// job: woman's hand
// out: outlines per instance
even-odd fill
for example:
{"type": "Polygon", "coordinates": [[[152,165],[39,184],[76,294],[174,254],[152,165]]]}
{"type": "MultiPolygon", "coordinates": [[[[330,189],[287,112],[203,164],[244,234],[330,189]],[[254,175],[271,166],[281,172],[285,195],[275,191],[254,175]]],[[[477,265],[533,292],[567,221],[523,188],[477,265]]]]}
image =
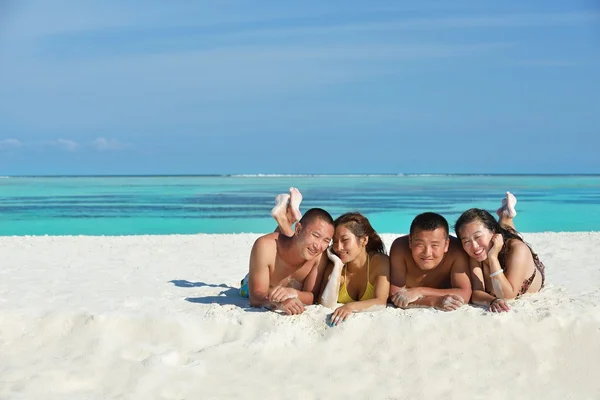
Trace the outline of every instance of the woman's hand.
{"type": "Polygon", "coordinates": [[[507,304],[504,299],[496,298],[490,303],[489,310],[491,312],[495,312],[497,313],[510,311],[510,307],[507,304]]]}
{"type": "Polygon", "coordinates": [[[502,248],[504,244],[503,236],[500,234],[494,234],[491,241],[491,247],[488,251],[488,257],[493,256],[493,257],[497,257],[502,248]]]}
{"type": "Polygon", "coordinates": [[[345,321],[349,315],[355,311],[352,303],[348,303],[338,308],[331,314],[330,319],[329,325],[333,327],[345,321]]]}

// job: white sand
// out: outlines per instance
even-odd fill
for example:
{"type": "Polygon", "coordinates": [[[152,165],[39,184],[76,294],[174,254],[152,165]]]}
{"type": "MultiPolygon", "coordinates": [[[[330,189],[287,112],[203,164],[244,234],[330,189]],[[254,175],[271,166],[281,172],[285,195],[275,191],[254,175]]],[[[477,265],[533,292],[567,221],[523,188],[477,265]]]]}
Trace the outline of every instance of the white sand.
{"type": "MultiPolygon", "coordinates": [[[[546,233],[525,235],[547,266],[549,285],[540,293],[512,303],[513,311],[499,316],[469,305],[451,313],[428,310],[386,310],[355,315],[339,327],[329,328],[324,322],[328,309],[311,305],[303,315],[292,317],[247,308],[247,302],[237,296],[238,281],[246,273],[249,250],[257,235],[220,235],[101,237],[0,237],[0,399],[205,399],[216,398],[271,399],[288,398],[309,399],[400,398],[413,399],[600,399],[600,233],[546,233]]],[[[383,235],[388,248],[396,235],[383,235]]]]}

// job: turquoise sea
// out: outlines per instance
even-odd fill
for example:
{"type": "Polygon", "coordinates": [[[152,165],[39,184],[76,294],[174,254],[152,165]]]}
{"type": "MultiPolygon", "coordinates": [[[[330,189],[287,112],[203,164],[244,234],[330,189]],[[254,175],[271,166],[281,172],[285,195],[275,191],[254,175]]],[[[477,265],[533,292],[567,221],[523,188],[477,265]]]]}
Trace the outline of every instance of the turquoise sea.
{"type": "Polygon", "coordinates": [[[262,176],[244,176],[51,177],[0,177],[0,235],[116,235],[269,232],[275,227],[269,214],[276,194],[287,191],[290,186],[298,187],[304,195],[301,211],[314,207],[326,208],[334,218],[346,211],[359,211],[366,215],[379,233],[403,233],[408,231],[411,220],[416,214],[426,211],[440,212],[453,224],[462,211],[473,206],[495,211],[507,189],[518,198],[516,224],[521,232],[563,231],[600,231],[600,175],[320,175],[262,176]]]}

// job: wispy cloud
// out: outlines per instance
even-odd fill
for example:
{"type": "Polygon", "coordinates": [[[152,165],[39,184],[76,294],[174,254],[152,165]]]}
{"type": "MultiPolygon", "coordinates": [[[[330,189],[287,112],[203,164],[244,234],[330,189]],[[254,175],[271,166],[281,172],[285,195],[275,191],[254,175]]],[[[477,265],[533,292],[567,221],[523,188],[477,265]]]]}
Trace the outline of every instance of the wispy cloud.
{"type": "MultiPolygon", "coordinates": [[[[90,1],[83,5],[73,1],[56,0],[50,4],[44,0],[30,0],[26,1],[12,0],[11,18],[17,21],[12,24],[11,31],[17,37],[36,37],[50,35],[77,34],[87,32],[134,31],[138,34],[146,30],[163,29],[173,28],[179,30],[236,28],[242,26],[260,26],[284,22],[285,24],[302,25],[308,21],[364,15],[364,7],[360,4],[346,4],[342,9],[334,4],[317,1],[311,3],[263,4],[245,0],[229,1],[227,6],[208,2],[195,2],[173,3],[148,0],[145,7],[131,6],[123,2],[90,1]]],[[[382,15],[396,12],[430,12],[436,9],[452,9],[455,5],[439,4],[401,4],[392,3],[368,5],[369,14],[382,15]]]]}
{"type": "MultiPolygon", "coordinates": [[[[487,15],[426,18],[419,17],[401,18],[388,18],[356,23],[315,24],[310,21],[294,26],[287,26],[272,28],[241,27],[223,32],[210,33],[212,37],[225,38],[263,39],[299,36],[305,39],[316,36],[333,35],[386,31],[390,32],[401,31],[461,30],[468,29],[521,28],[546,27],[561,27],[577,26],[583,24],[600,22],[600,12],[573,12],[569,13],[509,14],[491,16],[487,15]]],[[[193,35],[193,31],[187,33],[193,35]]]]}
{"type": "Polygon", "coordinates": [[[59,138],[55,143],[57,144],[56,145],[68,151],[76,151],[80,146],[77,142],[70,140],[59,138]]]}
{"type": "Polygon", "coordinates": [[[9,138],[9,139],[0,140],[0,149],[17,148],[19,148],[23,146],[22,142],[16,139],[9,138]]]}
{"type": "Polygon", "coordinates": [[[587,65],[592,65],[589,61],[576,60],[562,59],[539,59],[535,60],[527,60],[515,61],[507,65],[513,65],[518,67],[551,68],[562,68],[575,67],[587,65]]]}
{"type": "Polygon", "coordinates": [[[92,57],[48,64],[42,69],[35,64],[19,68],[19,73],[29,78],[18,86],[6,82],[5,90],[13,90],[16,96],[24,91],[37,91],[41,88],[51,94],[57,86],[62,92],[74,96],[85,98],[81,101],[86,103],[96,99],[112,98],[117,85],[122,100],[146,103],[159,100],[165,103],[165,97],[176,99],[184,95],[193,95],[194,99],[212,101],[225,98],[262,97],[295,89],[350,82],[389,73],[399,74],[412,67],[410,61],[494,56],[505,53],[513,44],[508,42],[456,43],[414,43],[382,44],[375,41],[361,44],[326,44],[309,46],[299,45],[254,45],[225,47],[185,52],[171,52],[143,54],[136,54],[99,60],[92,57]],[[84,93],[94,90],[94,98],[86,98],[84,93]],[[97,81],[105,82],[104,86],[96,86],[97,81]],[[140,93],[145,93],[144,99],[140,99],[140,93]]]}
{"type": "Polygon", "coordinates": [[[101,151],[116,150],[121,150],[127,147],[126,145],[114,139],[107,139],[100,137],[92,142],[92,146],[101,151]]]}
{"type": "Polygon", "coordinates": [[[129,147],[116,139],[107,139],[100,137],[91,142],[83,144],[73,140],[59,138],[54,140],[40,141],[22,141],[13,138],[0,140],[0,149],[31,148],[42,149],[57,148],[69,152],[73,152],[85,149],[91,149],[101,151],[121,150],[129,147]]]}

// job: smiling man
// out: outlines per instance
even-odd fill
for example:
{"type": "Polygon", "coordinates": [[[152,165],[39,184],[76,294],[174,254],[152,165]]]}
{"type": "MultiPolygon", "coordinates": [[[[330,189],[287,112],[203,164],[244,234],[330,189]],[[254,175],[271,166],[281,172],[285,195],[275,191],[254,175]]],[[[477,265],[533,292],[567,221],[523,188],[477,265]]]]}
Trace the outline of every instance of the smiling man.
{"type": "Polygon", "coordinates": [[[395,306],[400,308],[433,307],[437,309],[447,311],[454,310],[469,302],[472,293],[468,265],[468,257],[464,251],[459,240],[449,235],[448,223],[444,217],[435,213],[427,212],[416,216],[411,225],[409,235],[399,237],[393,242],[390,252],[391,276],[390,299],[395,306]]]}
{"type": "Polygon", "coordinates": [[[304,310],[304,305],[313,304],[319,290],[319,286],[328,260],[323,254],[330,244],[334,231],[333,220],[330,214],[321,208],[312,208],[306,212],[296,224],[293,237],[289,237],[278,231],[262,236],[255,241],[250,257],[249,275],[242,282],[241,294],[249,297],[250,305],[254,307],[266,307],[272,309],[280,310],[289,315],[301,314],[304,310]]]}

